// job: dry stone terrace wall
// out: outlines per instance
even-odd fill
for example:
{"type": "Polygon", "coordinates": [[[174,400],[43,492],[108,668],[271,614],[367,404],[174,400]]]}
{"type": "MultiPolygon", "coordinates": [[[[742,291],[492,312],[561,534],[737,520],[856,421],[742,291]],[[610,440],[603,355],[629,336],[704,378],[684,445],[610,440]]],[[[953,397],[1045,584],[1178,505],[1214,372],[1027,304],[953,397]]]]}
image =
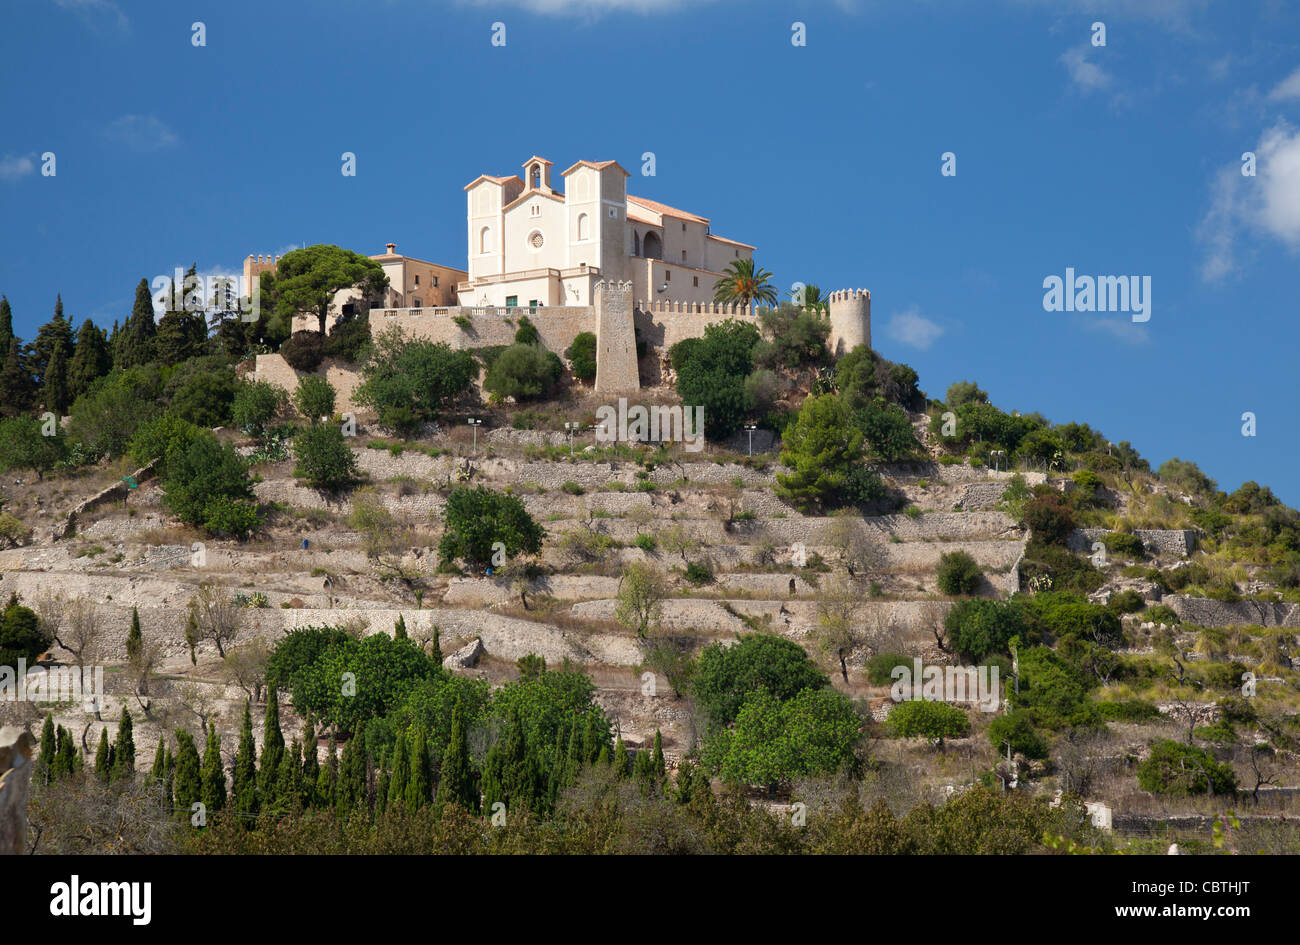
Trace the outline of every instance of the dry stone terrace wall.
{"type": "Polygon", "coordinates": [[[1210,627],[1253,625],[1269,627],[1300,627],[1300,605],[1288,603],[1278,603],[1247,600],[1230,602],[1173,594],[1164,596],[1162,603],[1170,606],[1183,622],[1210,627]]]}
{"type": "MultiPolygon", "coordinates": [[[[1197,533],[1192,530],[1135,530],[1134,534],[1142,541],[1144,546],[1149,553],[1163,556],[1186,557],[1193,553],[1197,546],[1197,533]]],[[[1087,553],[1091,551],[1093,542],[1101,540],[1104,536],[1112,531],[1104,528],[1075,529],[1067,543],[1071,550],[1087,553]]]]}
{"type": "MultiPolygon", "coordinates": [[[[257,355],[251,366],[248,362],[241,363],[238,370],[241,375],[252,380],[267,382],[292,394],[297,388],[300,378],[310,373],[294,370],[280,354],[257,355]]],[[[336,411],[358,413],[362,408],[354,402],[353,397],[360,380],[359,374],[345,363],[334,358],[325,358],[313,374],[326,379],[336,391],[336,411]]]]}

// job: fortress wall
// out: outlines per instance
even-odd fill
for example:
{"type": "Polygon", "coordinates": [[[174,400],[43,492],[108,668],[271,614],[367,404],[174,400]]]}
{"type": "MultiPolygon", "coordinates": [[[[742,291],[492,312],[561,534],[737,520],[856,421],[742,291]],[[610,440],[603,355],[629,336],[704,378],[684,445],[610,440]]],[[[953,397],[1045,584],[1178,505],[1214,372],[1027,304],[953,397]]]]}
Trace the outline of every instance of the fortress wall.
{"type": "MultiPolygon", "coordinates": [[[[314,373],[326,379],[336,390],[336,410],[341,413],[359,412],[359,408],[352,399],[360,380],[359,374],[344,362],[334,358],[325,358],[314,373]]],[[[254,369],[244,376],[252,380],[267,382],[292,394],[296,389],[300,378],[308,373],[294,370],[281,354],[257,354],[254,369]]]]}
{"type": "Polygon", "coordinates": [[[445,343],[455,349],[463,349],[512,344],[522,316],[528,316],[538,331],[543,345],[561,357],[578,333],[596,331],[596,318],[593,308],[585,306],[571,307],[544,307],[533,311],[526,307],[511,309],[508,316],[474,312],[461,309],[425,309],[423,314],[416,315],[406,311],[384,314],[393,310],[371,309],[370,326],[373,337],[395,327],[410,337],[445,343]],[[458,314],[468,318],[471,324],[468,330],[457,324],[452,317],[458,314]]]}

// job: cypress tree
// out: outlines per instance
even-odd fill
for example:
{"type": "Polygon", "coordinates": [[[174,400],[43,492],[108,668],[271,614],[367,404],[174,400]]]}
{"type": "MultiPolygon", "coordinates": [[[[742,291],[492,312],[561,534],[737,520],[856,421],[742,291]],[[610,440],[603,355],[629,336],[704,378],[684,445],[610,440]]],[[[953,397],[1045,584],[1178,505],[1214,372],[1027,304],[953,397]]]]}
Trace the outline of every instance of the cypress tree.
{"type": "Polygon", "coordinates": [[[249,820],[259,812],[256,759],[256,748],[253,737],[250,702],[246,701],[239,741],[232,774],[232,789],[234,808],[239,815],[247,815],[249,820]]]}
{"type": "Polygon", "coordinates": [[[153,359],[153,344],[156,331],[153,303],[147,279],[142,278],[137,286],[131,317],[125,323],[120,336],[120,351],[116,352],[115,362],[118,366],[127,367],[145,364],[153,359]]]}
{"type": "Polygon", "coordinates": [[[657,728],[655,733],[652,758],[655,776],[660,781],[666,778],[666,760],[663,752],[661,731],[657,728]]]}
{"type": "Polygon", "coordinates": [[[616,777],[622,779],[626,777],[628,772],[628,752],[625,744],[620,736],[616,739],[613,761],[616,777]]]}
{"type": "Polygon", "coordinates": [[[483,783],[484,805],[488,810],[498,801],[504,802],[510,811],[529,810],[537,811],[540,794],[540,774],[534,751],[527,741],[517,706],[512,706],[503,734],[488,753],[484,766],[483,783]]]}
{"type": "Polygon", "coordinates": [[[78,755],[71,732],[62,726],[58,726],[56,736],[58,744],[58,748],[53,776],[56,779],[74,774],[80,767],[78,755]]]}
{"type": "Polygon", "coordinates": [[[40,381],[42,388],[46,386],[55,349],[61,345],[63,349],[63,381],[66,385],[67,362],[74,355],[74,339],[71,327],[64,317],[61,296],[56,301],[55,313],[51,321],[41,326],[32,344],[30,370],[40,381]]]}
{"type": "Polygon", "coordinates": [[[300,810],[302,786],[302,759],[301,744],[295,736],[289,748],[281,753],[281,761],[276,780],[273,812],[280,815],[288,815],[300,810]]]}
{"type": "Polygon", "coordinates": [[[432,637],[430,658],[436,665],[441,666],[443,661],[443,656],[440,644],[440,631],[437,625],[434,625],[432,631],[432,637]]]}
{"type": "Polygon", "coordinates": [[[205,751],[201,767],[201,799],[209,813],[224,809],[227,797],[225,776],[220,753],[220,737],[213,722],[209,727],[205,751]]]}
{"type": "Polygon", "coordinates": [[[319,773],[319,764],[314,719],[309,711],[304,721],[304,726],[302,746],[302,767],[303,801],[304,807],[311,807],[320,802],[315,796],[319,773]]]}
{"type": "Polygon", "coordinates": [[[374,807],[375,815],[383,814],[387,808],[390,780],[389,768],[387,762],[388,751],[381,751],[379,762],[374,807]]]}
{"type": "Polygon", "coordinates": [[[38,760],[37,775],[43,783],[49,783],[52,779],[58,748],[57,738],[52,713],[46,715],[43,723],[38,760]]]}
{"type": "Polygon", "coordinates": [[[107,340],[104,332],[87,317],[78,331],[75,342],[74,351],[68,368],[68,396],[70,402],[75,403],[76,399],[85,393],[94,381],[108,373],[111,368],[111,358],[107,340]]]}
{"type": "Polygon", "coordinates": [[[16,416],[25,411],[31,402],[32,382],[25,365],[19,338],[13,337],[10,341],[4,363],[0,370],[0,410],[7,416],[16,416]]]}
{"type": "MultiPolygon", "coordinates": [[[[153,763],[150,772],[150,786],[155,789],[161,791],[166,780],[167,758],[166,750],[163,738],[160,736],[158,742],[153,763]]],[[[166,798],[166,806],[171,806],[170,798],[166,798]]]]}
{"type": "Polygon", "coordinates": [[[345,745],[343,749],[336,792],[336,809],[341,817],[353,810],[369,808],[368,789],[368,760],[364,741],[359,734],[355,734],[345,745]]]}
{"type": "Polygon", "coordinates": [[[269,807],[271,799],[274,795],[285,744],[279,721],[278,706],[278,690],[272,686],[268,692],[266,713],[264,719],[264,730],[261,767],[259,771],[258,785],[264,804],[269,807]]]}
{"type": "Polygon", "coordinates": [[[0,351],[7,351],[14,336],[11,306],[6,297],[0,294],[0,351]]]}
{"type": "Polygon", "coordinates": [[[132,611],[131,623],[126,642],[126,647],[128,658],[133,663],[139,659],[143,652],[143,644],[140,620],[137,607],[133,606],[132,611]]]}
{"type": "Polygon", "coordinates": [[[174,795],[176,805],[183,813],[188,819],[192,811],[192,805],[202,800],[203,784],[199,754],[193,738],[189,732],[183,729],[176,729],[176,737],[178,746],[174,774],[174,795]]]}
{"type": "MultiPolygon", "coordinates": [[[[314,790],[315,802],[325,809],[334,808],[340,801],[339,760],[335,736],[331,733],[327,747],[327,757],[324,765],[318,766],[314,790]]],[[[350,805],[346,805],[343,809],[350,809],[350,805]]]]}
{"type": "Polygon", "coordinates": [[[406,789],[411,778],[411,753],[406,731],[399,731],[392,752],[392,763],[389,775],[386,808],[393,810],[401,809],[405,804],[406,789]]]}
{"type": "Polygon", "coordinates": [[[582,752],[584,762],[589,764],[599,761],[603,749],[607,751],[607,743],[602,739],[598,719],[595,713],[588,712],[583,735],[582,752]]]}
{"type": "Polygon", "coordinates": [[[123,705],[117,736],[117,740],[113,750],[113,764],[111,774],[111,781],[133,781],[135,770],[134,766],[136,751],[133,736],[133,722],[129,711],[123,705]]]}
{"type": "Polygon", "coordinates": [[[60,341],[55,343],[51,353],[42,378],[43,388],[43,401],[45,409],[61,416],[65,413],[69,404],[68,379],[69,367],[64,345],[60,341]]]}
{"type": "Polygon", "coordinates": [[[404,620],[404,616],[400,614],[395,623],[394,639],[408,639],[408,635],[406,625],[404,620]]]}
{"type": "Polygon", "coordinates": [[[169,745],[166,751],[165,769],[163,789],[163,796],[169,804],[174,804],[174,788],[176,769],[176,757],[169,745]]]}
{"type": "Polygon", "coordinates": [[[406,803],[408,810],[413,812],[423,807],[428,806],[432,799],[432,789],[429,751],[426,732],[423,726],[417,726],[411,748],[410,778],[406,791],[406,803]]]}
{"type": "Polygon", "coordinates": [[[98,745],[94,762],[94,774],[101,782],[109,782],[112,764],[111,751],[106,728],[101,730],[101,738],[98,745]]]}
{"type": "Polygon", "coordinates": [[[453,708],[450,737],[444,751],[441,762],[441,777],[438,785],[437,802],[440,809],[449,803],[454,803],[473,814],[478,813],[479,799],[469,755],[463,704],[458,696],[453,708]]]}

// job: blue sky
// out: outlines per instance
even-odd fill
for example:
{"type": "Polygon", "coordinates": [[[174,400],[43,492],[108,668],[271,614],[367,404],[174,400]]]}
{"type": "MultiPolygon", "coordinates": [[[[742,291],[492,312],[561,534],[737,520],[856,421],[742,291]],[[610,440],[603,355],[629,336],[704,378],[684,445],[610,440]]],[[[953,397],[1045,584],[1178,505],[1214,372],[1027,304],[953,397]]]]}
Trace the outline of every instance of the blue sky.
{"type": "Polygon", "coordinates": [[[129,312],[135,284],[197,261],[202,271],[237,272],[243,257],[323,241],[374,254],[389,240],[416,257],[465,266],[464,185],[480,173],[511,174],[534,152],[565,168],[576,159],[618,159],[633,175],[629,191],[710,217],[714,232],[757,245],[757,259],[784,289],[796,281],[872,290],[874,347],[914,366],[932,397],[960,378],[976,379],[1001,407],[1091,423],[1114,440],[1130,439],[1155,466],[1172,455],[1195,460],[1227,490],[1253,478],[1300,505],[1300,465],[1296,461],[1297,254],[1300,250],[1300,11],[1295,4],[1238,0],[812,2],[569,0],[188,3],[118,0],[7,0],[0,42],[0,290],[12,301],[18,333],[30,339],[61,291],[69,316],[109,325],[129,312]],[[1150,276],[1151,319],[1138,325],[1125,313],[1044,312],[1044,278],[1077,274],[1150,276]],[[357,177],[340,174],[342,152],[357,154],[357,177]],[[1241,436],[1243,412],[1257,414],[1257,437],[1241,436]],[[956,154],[956,177],[940,175],[943,152],[956,154]],[[657,176],[641,176],[643,152],[655,152],[657,176]],[[206,24],[206,47],[191,44],[193,22],[206,24]],[[1256,176],[1241,175],[1245,151],[1256,152],[1256,176]],[[791,44],[793,22],[805,23],[806,46],[791,44]],[[56,176],[41,175],[43,153],[55,153],[56,176]],[[491,45],[494,22],[505,23],[505,47],[491,45]],[[1106,46],[1091,45],[1096,21],[1106,24],[1106,46]]]}

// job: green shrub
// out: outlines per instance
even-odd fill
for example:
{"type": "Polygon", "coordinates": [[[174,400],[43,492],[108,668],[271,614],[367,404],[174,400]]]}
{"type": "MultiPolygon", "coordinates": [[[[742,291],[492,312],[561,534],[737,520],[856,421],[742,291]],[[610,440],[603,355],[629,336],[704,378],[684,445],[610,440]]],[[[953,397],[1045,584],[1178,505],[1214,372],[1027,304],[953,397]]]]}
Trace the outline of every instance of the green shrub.
{"type": "Polygon", "coordinates": [[[279,353],[295,371],[314,372],[324,358],[324,339],[319,331],[296,331],[281,345],[279,353]]]}
{"type": "Polygon", "coordinates": [[[304,478],[313,488],[333,493],[358,481],[360,475],[355,458],[339,426],[331,423],[320,424],[310,424],[294,437],[294,453],[297,463],[294,474],[304,478]]]}
{"type": "Polygon", "coordinates": [[[1175,611],[1167,605],[1157,604],[1146,609],[1142,614],[1142,619],[1146,622],[1162,623],[1172,625],[1179,624],[1181,620],[1175,611]]]}
{"type": "Polygon", "coordinates": [[[512,397],[517,401],[538,398],[549,392],[559,380],[563,372],[563,364],[556,355],[538,346],[527,344],[514,344],[504,350],[490,367],[483,386],[485,391],[500,398],[512,397]]]}
{"type": "Polygon", "coordinates": [[[1116,555],[1120,555],[1134,559],[1140,559],[1146,557],[1145,547],[1141,539],[1135,534],[1119,531],[1112,531],[1102,536],[1101,541],[1108,551],[1116,555]]]}
{"type": "Polygon", "coordinates": [[[408,339],[396,328],[383,333],[375,340],[361,369],[362,380],[355,393],[354,400],[375,410],[383,426],[400,431],[408,431],[434,418],[437,412],[469,389],[479,370],[473,356],[468,351],[454,351],[447,344],[408,339]]]}
{"type": "Polygon", "coordinates": [[[940,592],[949,595],[964,595],[973,593],[979,585],[983,575],[982,570],[971,555],[963,551],[941,554],[937,572],[937,582],[940,592]]]}
{"type": "Polygon", "coordinates": [[[237,428],[254,437],[261,437],[266,427],[285,406],[288,398],[282,389],[264,381],[241,380],[237,386],[231,409],[231,420],[237,428]]]}
{"type": "Polygon", "coordinates": [[[1013,636],[1025,641],[1033,635],[1027,621],[1023,604],[1017,600],[1005,601],[969,599],[957,602],[945,615],[944,628],[950,645],[959,657],[969,663],[977,662],[988,656],[1006,652],[1013,636]]]}
{"type": "Polygon", "coordinates": [[[1145,602],[1142,596],[1134,589],[1125,589],[1112,595],[1106,605],[1110,609],[1119,614],[1135,613],[1143,609],[1145,602]]]}
{"type": "Polygon", "coordinates": [[[1049,753],[1047,742],[1036,729],[1029,714],[1021,710],[1014,710],[996,718],[990,724],[988,730],[989,741],[995,752],[1002,753],[1005,749],[1005,743],[1009,742],[1013,753],[1023,755],[1027,758],[1038,760],[1047,758],[1049,753]]]}
{"type": "Polygon", "coordinates": [[[1054,492],[1035,495],[1025,506],[1025,523],[1032,531],[1034,538],[1047,544],[1062,545],[1077,526],[1074,512],[1061,496],[1054,492]]]}
{"type": "Polygon", "coordinates": [[[591,332],[580,332],[563,354],[572,362],[572,372],[574,377],[585,382],[591,382],[595,380],[597,368],[596,358],[597,350],[597,339],[595,334],[591,332]]]}
{"type": "Polygon", "coordinates": [[[570,495],[579,496],[584,494],[585,490],[581,485],[574,481],[566,481],[561,488],[563,492],[570,495]]]}
{"type": "Polygon", "coordinates": [[[324,378],[314,374],[301,377],[293,398],[298,411],[307,419],[313,421],[333,416],[336,396],[333,386],[324,378]]]}
{"type": "Polygon", "coordinates": [[[711,568],[707,563],[701,562],[689,562],[685,569],[685,576],[687,580],[696,585],[701,585],[710,583],[715,579],[711,568]]]}
{"type": "Polygon", "coordinates": [[[1161,713],[1155,704],[1141,699],[1129,699],[1118,701],[1099,701],[1097,706],[1103,718],[1109,721],[1140,723],[1151,721],[1161,718],[1161,713]]]}
{"type": "Polygon", "coordinates": [[[940,746],[946,738],[958,738],[968,736],[970,729],[970,721],[966,711],[956,706],[936,701],[914,700],[900,703],[894,706],[888,715],[888,728],[892,736],[901,738],[923,737],[940,746]]]}
{"type": "Polygon", "coordinates": [[[1238,787],[1237,779],[1230,765],[1218,762],[1208,750],[1161,738],[1153,744],[1149,757],[1138,765],[1138,784],[1142,790],[1161,795],[1188,796],[1211,793],[1216,796],[1233,795],[1238,787]]]}
{"type": "Polygon", "coordinates": [[[171,450],[165,459],[166,475],[163,481],[165,504],[183,521],[194,526],[208,528],[210,522],[214,523],[213,531],[229,532],[241,537],[257,525],[252,485],[245,462],[230,446],[222,444],[209,432],[201,431],[192,440],[171,450]],[[244,526],[244,531],[237,531],[233,526],[244,526]]]}
{"type": "Polygon", "coordinates": [[[530,516],[519,498],[495,492],[480,486],[476,488],[462,487],[456,489],[448,496],[444,512],[445,531],[439,543],[438,555],[443,563],[462,559],[467,566],[482,568],[492,563],[495,543],[500,542],[508,559],[540,552],[545,532],[530,516]]]}
{"type": "Polygon", "coordinates": [[[701,652],[692,686],[692,691],[710,726],[728,726],[734,721],[747,695],[756,690],[766,691],[780,702],[789,699],[805,689],[820,689],[829,686],[829,679],[812,661],[808,654],[799,644],[773,634],[741,634],[737,642],[726,646],[715,642],[701,652]]]}
{"type": "Polygon", "coordinates": [[[886,686],[891,685],[894,679],[892,673],[895,667],[902,666],[908,667],[910,672],[913,665],[912,657],[899,653],[880,653],[871,657],[867,664],[866,671],[867,678],[872,685],[879,686],[886,686]]]}
{"type": "Polygon", "coordinates": [[[634,544],[643,551],[647,553],[652,553],[656,550],[657,542],[654,535],[646,533],[641,533],[636,536],[634,544]]]}

